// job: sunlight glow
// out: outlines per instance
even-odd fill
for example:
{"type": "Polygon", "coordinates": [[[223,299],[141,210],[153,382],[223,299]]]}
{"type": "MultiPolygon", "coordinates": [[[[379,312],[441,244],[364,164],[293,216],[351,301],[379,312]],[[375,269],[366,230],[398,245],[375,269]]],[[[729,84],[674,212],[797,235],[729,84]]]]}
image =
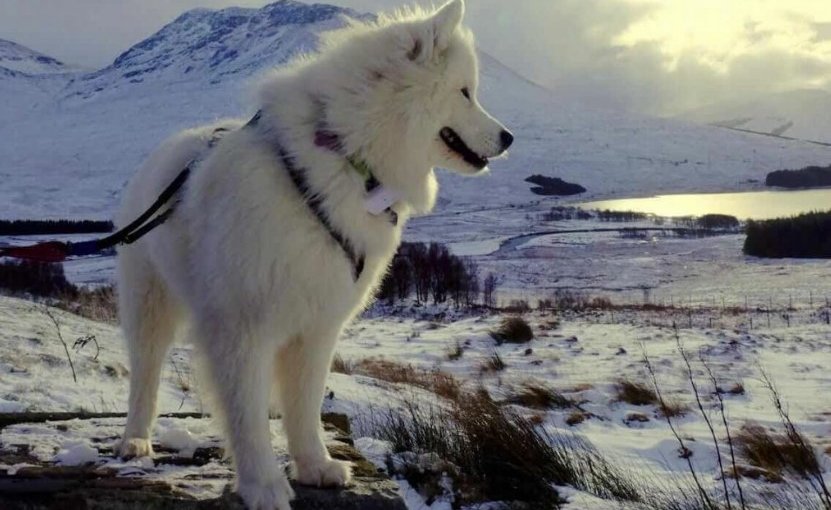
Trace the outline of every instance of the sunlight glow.
{"type": "Polygon", "coordinates": [[[659,43],[669,70],[674,70],[683,55],[694,54],[700,62],[725,72],[733,60],[743,55],[764,51],[778,51],[789,54],[801,54],[831,61],[831,2],[824,0],[695,0],[622,0],[630,4],[650,7],[651,12],[632,25],[616,39],[617,44],[630,47],[643,42],[659,43]]]}

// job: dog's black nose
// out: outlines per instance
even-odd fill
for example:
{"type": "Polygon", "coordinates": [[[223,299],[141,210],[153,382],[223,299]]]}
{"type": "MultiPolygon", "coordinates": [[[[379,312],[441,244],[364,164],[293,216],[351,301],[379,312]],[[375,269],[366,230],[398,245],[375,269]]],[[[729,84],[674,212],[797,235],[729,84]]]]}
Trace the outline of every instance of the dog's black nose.
{"type": "Polygon", "coordinates": [[[500,139],[502,146],[503,151],[508,149],[512,144],[514,140],[514,136],[508,130],[503,130],[500,134],[500,139]]]}

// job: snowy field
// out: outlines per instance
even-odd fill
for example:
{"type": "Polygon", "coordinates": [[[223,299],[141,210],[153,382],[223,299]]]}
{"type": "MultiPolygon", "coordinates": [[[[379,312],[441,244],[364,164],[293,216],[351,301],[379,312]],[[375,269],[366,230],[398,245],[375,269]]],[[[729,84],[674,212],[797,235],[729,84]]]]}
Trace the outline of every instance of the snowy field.
{"type": "MultiPolygon", "coordinates": [[[[616,384],[622,379],[650,384],[642,359],[647,352],[666,398],[688,409],[674,424],[686,440],[696,467],[708,485],[717,485],[714,451],[707,427],[696,408],[676,342],[680,340],[693,359],[693,368],[706,409],[712,414],[715,401],[698,356],[708,362],[724,390],[742,385],[743,394],[725,394],[727,414],[735,431],[748,421],[776,429],[779,419],[759,376],[763,368],[776,384],[798,428],[815,444],[825,466],[831,461],[831,408],[827,397],[831,388],[826,369],[831,358],[831,329],[824,323],[749,329],[737,320],[735,327],[682,326],[677,337],[667,326],[652,326],[649,313],[621,313],[618,319],[592,314],[533,312],[526,315],[536,337],[526,344],[498,346],[488,332],[497,327],[501,317],[494,315],[461,316],[449,321],[383,316],[361,320],[346,330],[337,353],[348,367],[379,359],[452,374],[469,390],[482,385],[498,400],[508,399],[526,384],[544,385],[578,404],[585,419],[576,425],[566,424],[578,408],[530,409],[518,407],[521,413],[535,416],[551,434],[577,434],[589,440],[605,455],[646,478],[655,478],[665,483],[687,476],[687,464],[678,456],[678,445],[655,405],[634,405],[618,401],[616,384]],[[488,371],[483,368],[496,352],[506,364],[502,371],[488,371]],[[461,355],[449,356],[459,345],[461,355]]],[[[63,339],[68,342],[77,378],[76,383],[55,324],[42,307],[15,298],[0,298],[0,409],[4,411],[124,411],[128,386],[126,357],[118,329],[52,309],[63,339]],[[74,339],[94,334],[97,343],[73,350],[74,339]]],[[[61,431],[9,427],[0,434],[0,445],[32,443],[32,453],[41,460],[69,464],[90,462],[167,479],[181,477],[181,468],[153,466],[147,460],[125,464],[112,460],[111,449],[124,419],[110,419],[61,431]]],[[[439,399],[427,392],[361,375],[331,374],[325,410],[348,413],[359,424],[377,406],[399,406],[405,397],[430,405],[439,399]]],[[[203,406],[190,365],[190,347],[181,344],[174,350],[164,371],[159,412],[201,411],[203,406]]],[[[206,420],[161,420],[157,426],[157,444],[187,457],[198,447],[217,446],[218,433],[206,420]]],[[[609,504],[576,492],[569,508],[609,508],[609,504]]],[[[383,463],[384,445],[374,440],[357,438],[367,455],[383,463]]],[[[193,493],[202,497],[215,496],[221,488],[203,484],[193,493]]],[[[228,466],[205,466],[205,472],[220,470],[228,475],[228,466]]],[[[410,493],[411,508],[428,508],[420,502],[410,493]]],[[[450,508],[440,502],[429,508],[450,508]]]]}
{"type": "MultiPolygon", "coordinates": [[[[496,400],[508,400],[529,383],[549,388],[578,405],[547,409],[515,408],[551,434],[579,435],[639,478],[654,479],[665,485],[688,479],[688,467],[658,405],[632,405],[618,400],[617,383],[622,379],[651,384],[642,359],[645,352],[655,368],[665,398],[687,410],[673,421],[708,487],[720,487],[714,447],[690,389],[677,341],[690,353],[706,411],[716,417],[712,385],[707,379],[699,355],[712,367],[722,390],[742,386],[743,394],[724,393],[727,415],[735,432],[748,422],[778,430],[779,418],[760,377],[763,368],[775,382],[797,426],[813,444],[825,469],[831,464],[831,412],[827,369],[831,361],[831,332],[827,309],[829,261],[760,260],[742,255],[743,234],[681,239],[654,231],[643,238],[627,238],[616,232],[547,233],[629,227],[671,228],[671,220],[612,223],[590,220],[546,221],[544,215],[556,201],[542,200],[521,205],[443,212],[413,221],[406,234],[407,241],[445,241],[456,254],[469,257],[479,265],[480,277],[493,272],[498,279],[497,299],[504,306],[517,299],[531,303],[564,293],[610,299],[616,308],[583,312],[532,311],[526,315],[536,337],[527,344],[498,346],[489,333],[503,316],[452,311],[438,316],[436,307],[377,308],[346,330],[337,353],[347,366],[360,366],[368,360],[383,360],[452,375],[469,391],[483,385],[496,400]],[[483,369],[496,352],[504,362],[504,371],[483,369]],[[672,328],[673,322],[680,327],[678,340],[672,328]]],[[[0,308],[0,409],[8,411],[59,410],[104,412],[125,411],[128,386],[126,357],[118,328],[53,311],[72,355],[78,382],[74,382],[55,324],[43,308],[26,301],[3,297],[0,308]],[[72,350],[74,339],[94,334],[98,344],[72,350]]],[[[39,444],[32,450],[41,461],[88,462],[179,483],[180,477],[222,473],[220,482],[187,485],[196,497],[216,496],[230,476],[229,466],[213,463],[189,470],[146,463],[118,463],[109,453],[123,420],[114,418],[66,431],[8,428],[0,437],[1,444],[17,444],[25,434],[39,444]]],[[[345,412],[358,424],[381,405],[396,407],[408,398],[431,406],[442,399],[426,391],[357,373],[331,375],[325,411],[345,412]]],[[[179,345],[166,366],[160,402],[160,412],[203,411],[203,404],[190,364],[191,347],[179,345]]],[[[164,420],[157,427],[159,446],[188,457],[196,447],[215,447],[220,436],[207,420],[164,420]]],[[[112,283],[113,258],[74,260],[66,264],[67,275],[78,284],[112,283]]],[[[571,509],[607,509],[611,503],[565,487],[571,509]]],[[[369,437],[358,437],[357,445],[382,467],[390,446],[369,437]]],[[[402,479],[401,485],[411,509],[450,509],[450,501],[440,499],[430,506],[402,479]]],[[[763,489],[777,485],[746,479],[746,484],[763,489]]],[[[27,238],[5,238],[3,242],[22,243],[27,238]]],[[[370,436],[372,431],[358,427],[358,435],[370,436]]],[[[723,436],[719,434],[721,452],[727,452],[723,436]]]]}

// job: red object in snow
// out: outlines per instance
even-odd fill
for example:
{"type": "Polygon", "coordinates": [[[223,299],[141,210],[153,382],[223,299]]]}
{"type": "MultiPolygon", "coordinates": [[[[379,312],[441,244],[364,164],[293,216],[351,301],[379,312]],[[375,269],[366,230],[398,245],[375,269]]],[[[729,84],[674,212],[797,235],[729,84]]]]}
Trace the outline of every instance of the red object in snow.
{"type": "Polygon", "coordinates": [[[51,241],[29,246],[0,248],[0,257],[7,257],[44,262],[61,262],[65,260],[69,252],[67,244],[63,242],[51,241]]]}

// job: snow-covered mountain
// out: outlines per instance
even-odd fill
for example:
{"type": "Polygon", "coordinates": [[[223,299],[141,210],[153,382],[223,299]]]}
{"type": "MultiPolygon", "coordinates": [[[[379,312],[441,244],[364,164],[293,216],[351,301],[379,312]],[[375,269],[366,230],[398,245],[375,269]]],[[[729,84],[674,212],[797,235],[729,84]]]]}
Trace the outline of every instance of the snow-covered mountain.
{"type": "Polygon", "coordinates": [[[703,107],[683,114],[681,118],[695,122],[704,123],[722,127],[799,139],[831,143],[831,92],[819,89],[805,89],[773,94],[747,101],[739,101],[723,102],[703,107]]]}
{"type": "Polygon", "coordinates": [[[8,40],[0,39],[0,76],[8,76],[20,74],[29,75],[38,75],[64,73],[76,71],[76,69],[63,63],[56,59],[38,52],[8,40]]]}
{"type": "Polygon", "coordinates": [[[314,50],[320,32],[343,26],[345,17],[361,17],[356,11],[323,4],[308,5],[290,0],[282,0],[259,9],[233,7],[217,11],[201,8],[186,12],[154,34],[121,54],[110,66],[86,76],[71,85],[69,95],[89,98],[101,92],[117,90],[132,93],[142,89],[138,84],[145,84],[155,89],[164,84],[212,86],[249,77],[265,68],[283,63],[298,53],[314,50]]]}
{"type": "MultiPolygon", "coordinates": [[[[343,25],[343,16],[360,16],[354,11],[331,6],[283,0],[259,9],[194,10],[183,14],[155,34],[121,54],[110,66],[92,73],[60,75],[44,85],[22,77],[0,77],[0,209],[0,217],[110,217],[121,189],[136,167],[160,141],[181,128],[227,116],[246,116],[253,112],[246,93],[252,77],[300,52],[315,48],[320,33],[343,25]],[[16,96],[3,93],[15,86],[16,96]]],[[[489,204],[522,203],[538,199],[523,178],[536,173],[560,177],[588,188],[587,197],[632,195],[691,190],[711,191],[747,187],[747,179],[763,179],[767,171],[831,162],[831,148],[736,132],[674,120],[657,119],[619,112],[609,112],[570,102],[522,77],[501,62],[482,53],[481,101],[513,130],[517,139],[508,160],[493,162],[493,173],[480,179],[461,179],[444,173],[440,207],[462,210],[489,204]]]]}

